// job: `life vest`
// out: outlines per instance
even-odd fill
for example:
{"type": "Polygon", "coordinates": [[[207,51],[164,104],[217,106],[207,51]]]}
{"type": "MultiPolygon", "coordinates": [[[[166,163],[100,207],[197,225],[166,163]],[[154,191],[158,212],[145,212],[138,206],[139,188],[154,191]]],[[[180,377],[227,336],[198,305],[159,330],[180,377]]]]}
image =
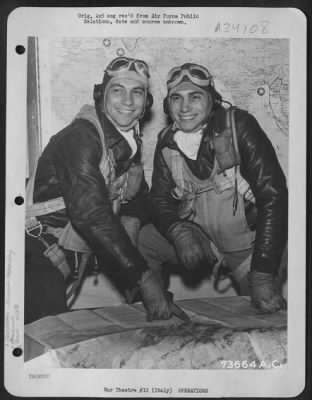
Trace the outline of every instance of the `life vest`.
{"type": "MultiPolygon", "coordinates": [[[[131,189],[128,184],[128,177],[131,173],[132,169],[142,168],[141,165],[132,165],[129,170],[120,176],[116,178],[115,173],[115,160],[112,150],[106,146],[104,133],[100,123],[95,112],[94,107],[85,104],[75,118],[85,119],[92,123],[95,127],[99,135],[101,141],[102,151],[102,157],[99,164],[99,168],[108,188],[110,199],[112,203],[112,208],[115,214],[119,213],[120,204],[127,201],[127,194],[131,189]]],[[[33,198],[35,178],[37,165],[36,164],[35,170],[28,182],[26,190],[26,230],[28,231],[34,229],[34,227],[38,225],[38,221],[36,217],[65,209],[65,203],[63,197],[60,197],[46,201],[37,203],[33,203],[33,198]]],[[[89,250],[89,246],[83,245],[80,250],[89,250]]],[[[68,248],[69,244],[65,239],[65,243],[60,243],[68,248]]],[[[71,250],[78,251],[76,244],[71,250]]],[[[136,174],[141,180],[142,178],[141,174],[137,173],[136,174]]],[[[67,227],[66,230],[72,230],[67,227]]],[[[69,221],[68,226],[71,225],[69,221]]]]}
{"type": "Polygon", "coordinates": [[[171,193],[174,198],[180,202],[178,211],[180,219],[187,219],[199,223],[221,252],[236,251],[249,248],[254,239],[254,233],[250,231],[246,218],[244,208],[244,195],[250,188],[249,184],[242,176],[240,172],[240,165],[241,161],[238,148],[236,129],[234,119],[235,108],[231,106],[226,112],[225,128],[222,132],[214,134],[210,144],[215,151],[215,157],[213,169],[209,178],[202,181],[193,175],[182,155],[179,151],[166,147],[162,149],[162,153],[176,186],[171,193]]]}

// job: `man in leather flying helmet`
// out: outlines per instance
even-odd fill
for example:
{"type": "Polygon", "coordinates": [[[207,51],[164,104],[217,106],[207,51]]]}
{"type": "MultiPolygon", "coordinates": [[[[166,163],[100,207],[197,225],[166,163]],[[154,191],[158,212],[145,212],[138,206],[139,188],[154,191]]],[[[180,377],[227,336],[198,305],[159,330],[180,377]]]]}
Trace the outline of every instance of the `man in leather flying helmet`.
{"type": "Polygon", "coordinates": [[[96,255],[99,264],[110,270],[110,276],[124,284],[127,293],[140,293],[147,311],[147,320],[171,318],[173,305],[165,293],[158,275],[148,269],[147,264],[137,248],[137,238],[140,227],[147,222],[146,209],[148,189],[140,159],[140,140],[139,121],[152,104],[152,97],[148,90],[149,68],[144,61],[118,56],[106,68],[102,83],[94,87],[94,105],[84,105],[70,124],[52,138],[42,153],[35,171],[27,186],[25,292],[25,322],[28,323],[45,316],[66,312],[69,298],[78,286],[91,253],[96,255]]]}
{"type": "Polygon", "coordinates": [[[254,117],[245,111],[234,107],[223,108],[221,95],[215,89],[213,77],[205,67],[190,62],[170,70],[167,80],[168,93],[164,101],[164,109],[173,122],[160,132],[155,152],[151,196],[154,226],[150,224],[142,228],[139,238],[139,248],[151,269],[160,273],[164,262],[177,265],[190,271],[195,271],[203,265],[211,271],[221,264],[227,266],[242,295],[250,295],[252,304],[264,312],[273,312],[285,308],[286,304],[276,280],[282,257],[285,252],[287,237],[288,194],[285,177],[270,141],[254,117]]]}

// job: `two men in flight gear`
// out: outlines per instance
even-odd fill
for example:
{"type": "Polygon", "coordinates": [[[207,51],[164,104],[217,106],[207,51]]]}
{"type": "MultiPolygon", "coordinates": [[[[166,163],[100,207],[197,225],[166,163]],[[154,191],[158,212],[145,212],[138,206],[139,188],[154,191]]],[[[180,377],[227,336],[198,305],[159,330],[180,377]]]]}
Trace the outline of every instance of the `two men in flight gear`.
{"type": "Polygon", "coordinates": [[[36,169],[27,186],[25,275],[25,322],[67,311],[67,289],[70,282],[75,281],[70,289],[77,287],[91,253],[95,254],[100,264],[105,266],[117,282],[123,281],[128,293],[140,292],[150,320],[171,318],[175,306],[165,291],[159,273],[165,260],[194,271],[203,263],[212,267],[217,257],[225,260],[240,288],[240,294],[250,294],[254,304],[262,311],[273,312],[286,306],[274,281],[287,240],[287,192],[286,181],[271,143],[254,118],[245,111],[232,108],[225,110],[210,73],[204,67],[194,64],[186,64],[170,71],[167,82],[168,94],[164,102],[164,108],[174,122],[160,133],[155,154],[151,193],[153,219],[158,231],[151,225],[147,225],[148,189],[140,160],[140,141],[139,121],[152,103],[152,97],[148,90],[149,71],[145,62],[118,56],[107,66],[102,83],[94,88],[95,106],[85,105],[70,124],[52,138],[39,159],[36,169]],[[253,222],[248,219],[256,207],[257,212],[253,222]]]}
{"type": "Polygon", "coordinates": [[[215,88],[213,78],[207,69],[200,65],[188,63],[170,70],[167,80],[168,93],[164,101],[164,109],[173,122],[160,133],[155,152],[151,192],[151,197],[154,225],[148,224],[141,229],[139,237],[139,249],[153,271],[160,273],[164,262],[178,265],[189,270],[195,270],[203,265],[212,268],[223,260],[230,269],[241,295],[250,295],[253,304],[263,312],[273,312],[286,307],[275,278],[278,272],[287,240],[288,194],[285,177],[270,141],[253,116],[240,109],[232,107],[225,109],[222,105],[222,98],[215,88]]]}
{"type": "Polygon", "coordinates": [[[94,86],[95,106],[85,105],[69,125],[52,137],[39,159],[35,172],[28,183],[27,190],[25,275],[25,324],[48,315],[58,314],[67,310],[67,298],[66,291],[72,281],[77,285],[91,253],[96,254],[99,264],[111,269],[110,274],[119,281],[123,281],[129,292],[140,292],[147,311],[147,320],[171,318],[172,304],[165,292],[157,274],[150,270],[137,248],[137,238],[140,227],[147,222],[146,212],[147,208],[148,189],[140,159],[140,141],[139,121],[152,104],[152,95],[148,92],[149,72],[146,62],[119,56],[111,62],[105,71],[102,84],[94,86]]]}

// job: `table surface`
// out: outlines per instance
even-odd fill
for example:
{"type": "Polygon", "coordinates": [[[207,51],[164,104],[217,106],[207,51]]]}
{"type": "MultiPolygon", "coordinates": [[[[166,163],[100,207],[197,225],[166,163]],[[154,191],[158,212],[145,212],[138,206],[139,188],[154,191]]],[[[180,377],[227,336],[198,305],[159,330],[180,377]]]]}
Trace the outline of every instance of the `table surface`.
{"type": "Polygon", "coordinates": [[[190,322],[185,322],[175,317],[165,321],[147,322],[144,308],[142,304],[103,307],[95,309],[79,310],[41,319],[25,326],[25,361],[47,352],[52,352],[60,367],[83,368],[113,368],[198,369],[231,367],[231,362],[236,362],[236,368],[272,368],[276,365],[286,366],[287,358],[287,311],[281,311],[271,314],[264,314],[252,307],[248,297],[231,297],[209,298],[181,300],[176,302],[190,317],[190,322]]]}

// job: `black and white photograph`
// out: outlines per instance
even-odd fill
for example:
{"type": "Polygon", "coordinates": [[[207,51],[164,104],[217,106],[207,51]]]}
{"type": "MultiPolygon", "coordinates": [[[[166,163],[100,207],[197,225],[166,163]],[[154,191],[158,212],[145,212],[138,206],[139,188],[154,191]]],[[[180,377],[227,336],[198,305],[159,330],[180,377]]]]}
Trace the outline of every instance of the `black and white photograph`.
{"type": "Polygon", "coordinates": [[[17,369],[21,384],[17,389],[9,372],[4,376],[9,393],[26,396],[151,397],[294,396],[304,389],[305,331],[305,195],[305,179],[306,101],[303,95],[306,79],[305,48],[306,19],[297,9],[243,9],[193,8],[105,7],[80,9],[16,8],[8,20],[7,107],[5,357],[7,371],[17,369]]]}

